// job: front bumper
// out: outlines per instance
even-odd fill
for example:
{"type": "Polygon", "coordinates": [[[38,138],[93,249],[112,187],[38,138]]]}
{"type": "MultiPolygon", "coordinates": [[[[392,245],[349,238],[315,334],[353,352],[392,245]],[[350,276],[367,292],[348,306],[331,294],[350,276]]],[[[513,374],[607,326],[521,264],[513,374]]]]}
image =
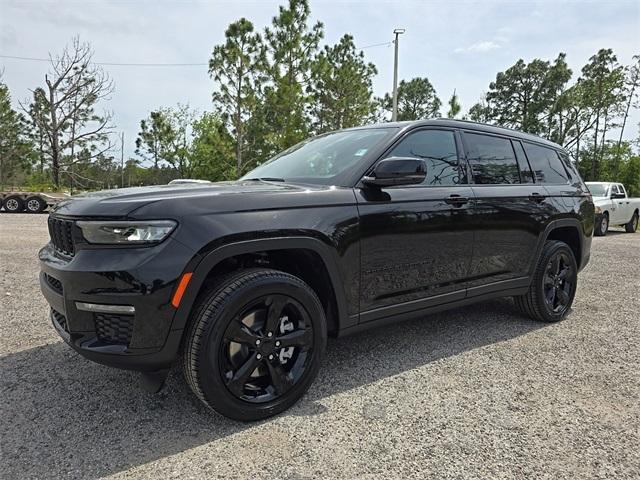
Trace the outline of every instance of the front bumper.
{"type": "Polygon", "coordinates": [[[176,309],[170,304],[172,294],[185,266],[195,254],[181,243],[170,238],[155,247],[80,249],[71,259],[59,254],[50,243],[39,252],[41,269],[40,278],[41,290],[51,308],[51,319],[54,327],[64,341],[85,357],[96,362],[115,367],[143,371],[153,371],[169,367],[177,355],[182,335],[182,329],[171,329],[176,309]],[[77,309],[76,301],[102,305],[127,305],[135,308],[135,313],[128,315],[109,315],[77,309]]]}

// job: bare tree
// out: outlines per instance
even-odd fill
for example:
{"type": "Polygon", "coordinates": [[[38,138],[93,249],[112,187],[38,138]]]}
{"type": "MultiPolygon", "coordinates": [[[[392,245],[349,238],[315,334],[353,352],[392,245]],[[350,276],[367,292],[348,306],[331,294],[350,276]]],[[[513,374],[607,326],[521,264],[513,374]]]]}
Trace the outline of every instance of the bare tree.
{"type": "Polygon", "coordinates": [[[50,70],[45,76],[45,86],[33,91],[34,98],[30,106],[21,105],[46,140],[51,162],[52,181],[56,187],[60,187],[60,172],[67,173],[73,180],[73,165],[78,161],[78,153],[82,151],[82,161],[93,159],[113,148],[108,135],[112,134],[111,114],[105,111],[101,116],[95,112],[95,106],[100,100],[107,99],[114,89],[113,82],[107,73],[99,66],[92,63],[93,51],[90,45],[75,37],[59,56],[50,56],[51,65],[50,70]],[[33,114],[33,106],[36,102],[44,107],[37,116],[33,114]]]}

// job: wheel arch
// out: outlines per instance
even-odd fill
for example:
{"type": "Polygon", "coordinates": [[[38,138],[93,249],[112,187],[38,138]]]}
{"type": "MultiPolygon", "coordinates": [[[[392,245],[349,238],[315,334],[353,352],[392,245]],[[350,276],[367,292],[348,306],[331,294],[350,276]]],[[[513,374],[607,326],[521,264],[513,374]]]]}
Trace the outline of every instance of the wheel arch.
{"type": "Polygon", "coordinates": [[[240,259],[252,258],[257,261],[256,266],[280,269],[301,277],[316,293],[325,307],[328,331],[333,334],[356,323],[349,318],[343,283],[337,267],[338,261],[335,254],[329,246],[317,239],[310,237],[289,237],[241,241],[225,245],[194,259],[184,271],[193,273],[191,279],[174,317],[172,330],[184,329],[187,325],[192,309],[199,299],[199,295],[221,274],[247,267],[240,265],[236,269],[232,266],[240,259]],[[313,272],[301,273],[294,268],[296,261],[306,261],[305,266],[311,266],[313,272]]]}
{"type": "Polygon", "coordinates": [[[543,233],[540,237],[533,262],[531,268],[534,269],[542,252],[544,245],[547,240],[559,240],[564,242],[570,247],[574,254],[579,270],[586,265],[583,258],[585,250],[585,234],[583,230],[583,226],[579,220],[574,218],[566,218],[552,221],[548,224],[543,233]]]}

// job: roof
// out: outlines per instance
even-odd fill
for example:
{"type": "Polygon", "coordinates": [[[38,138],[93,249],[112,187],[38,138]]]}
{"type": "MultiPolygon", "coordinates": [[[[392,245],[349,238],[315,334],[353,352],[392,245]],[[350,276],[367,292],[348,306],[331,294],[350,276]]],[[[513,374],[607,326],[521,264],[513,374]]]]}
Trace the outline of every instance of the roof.
{"type": "Polygon", "coordinates": [[[359,127],[357,128],[378,127],[391,127],[410,128],[422,126],[443,126],[468,130],[474,130],[501,135],[505,135],[516,138],[550,146],[554,148],[562,148],[560,145],[533,134],[525,133],[514,129],[465,120],[460,120],[441,118],[434,119],[410,121],[391,122],[359,127]]]}

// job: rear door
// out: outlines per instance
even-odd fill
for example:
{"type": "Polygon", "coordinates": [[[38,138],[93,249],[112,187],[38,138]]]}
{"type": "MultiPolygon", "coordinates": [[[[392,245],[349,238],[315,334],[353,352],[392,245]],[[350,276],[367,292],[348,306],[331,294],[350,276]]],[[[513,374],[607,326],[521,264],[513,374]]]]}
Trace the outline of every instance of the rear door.
{"type": "Polygon", "coordinates": [[[617,198],[620,194],[618,184],[611,184],[611,190],[610,197],[612,208],[611,206],[610,219],[610,225],[616,225],[620,223],[623,216],[623,211],[624,207],[621,199],[617,198]]]}
{"type": "Polygon", "coordinates": [[[361,186],[355,190],[360,217],[361,255],[361,321],[365,322],[390,315],[419,309],[434,304],[465,298],[464,289],[472,256],[473,232],[469,227],[469,214],[473,193],[466,180],[466,170],[460,166],[459,153],[461,147],[455,130],[436,128],[423,128],[410,131],[380,158],[397,157],[411,157],[424,159],[428,170],[425,181],[419,185],[387,187],[379,189],[361,186]]]}
{"type": "Polygon", "coordinates": [[[557,150],[543,145],[527,142],[523,142],[524,147],[528,160],[531,165],[537,183],[543,185],[547,192],[549,205],[553,208],[555,213],[561,213],[570,214],[575,211],[578,204],[578,198],[583,195],[580,178],[576,173],[572,175],[570,169],[566,167],[557,150]]]}
{"type": "Polygon", "coordinates": [[[472,214],[472,226],[475,232],[474,253],[469,275],[468,297],[508,288],[516,288],[527,285],[532,256],[536,249],[539,237],[544,230],[552,213],[547,201],[547,192],[542,184],[536,183],[522,146],[519,140],[484,132],[464,131],[463,138],[467,161],[470,167],[475,203],[472,214]]]}
{"type": "Polygon", "coordinates": [[[630,202],[630,200],[624,187],[622,184],[617,184],[618,190],[621,197],[615,200],[617,204],[618,208],[618,224],[624,224],[630,221],[632,216],[633,211],[633,207],[630,202]]]}

